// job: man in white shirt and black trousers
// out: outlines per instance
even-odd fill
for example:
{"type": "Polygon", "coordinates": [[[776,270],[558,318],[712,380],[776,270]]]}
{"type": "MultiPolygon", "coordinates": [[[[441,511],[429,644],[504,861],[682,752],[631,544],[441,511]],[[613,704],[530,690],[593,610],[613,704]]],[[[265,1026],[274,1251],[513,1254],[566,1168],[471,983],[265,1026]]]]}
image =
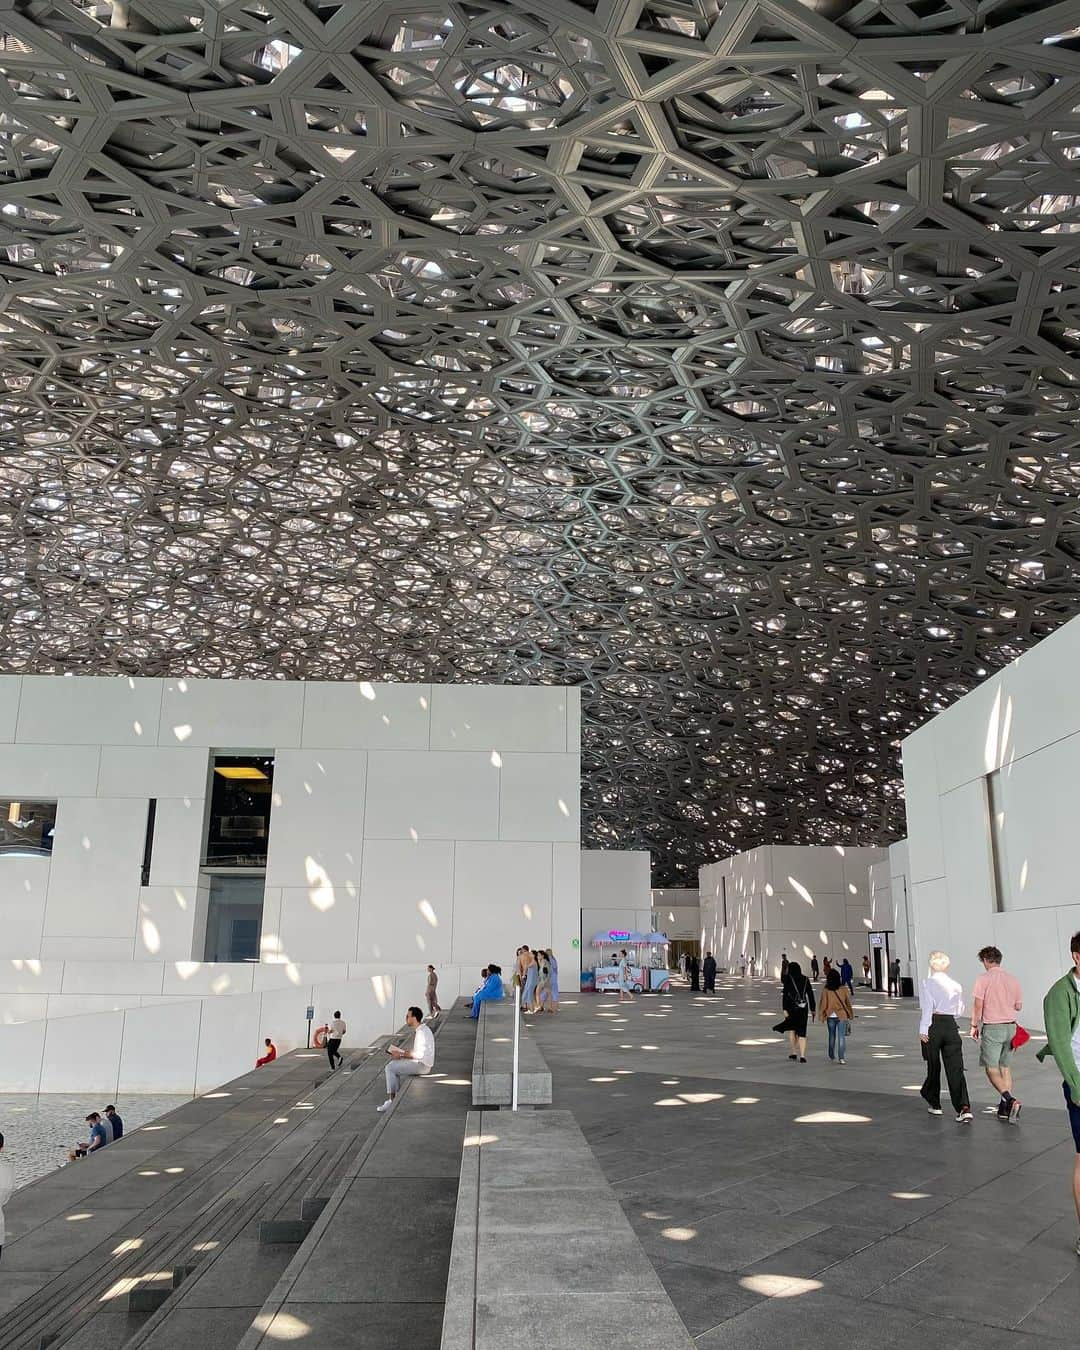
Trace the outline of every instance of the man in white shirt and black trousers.
{"type": "Polygon", "coordinates": [[[408,1026],[414,1030],[414,1037],[411,1049],[407,1050],[392,1044],[387,1051],[391,1058],[385,1069],[385,1077],[388,1096],[386,1101],[376,1109],[381,1113],[392,1109],[403,1078],[429,1074],[433,1068],[435,1060],[435,1040],[431,1028],[424,1023],[422,1010],[414,1005],[407,1010],[406,1021],[408,1026]]]}
{"type": "Polygon", "coordinates": [[[929,975],[920,986],[921,1016],[919,1030],[923,1056],[927,1063],[927,1076],[919,1092],[926,1102],[930,1114],[941,1116],[941,1065],[943,1061],[951,1099],[958,1123],[967,1124],[973,1120],[964,1070],[962,1042],[955,1019],[965,1012],[962,986],[947,974],[951,959],[944,952],[934,951],[928,957],[929,975]]]}
{"type": "Polygon", "coordinates": [[[333,1017],[328,1027],[326,1042],[329,1064],[332,1071],[339,1067],[343,1059],[340,1053],[340,1045],[346,1033],[347,1028],[339,1010],[335,1010],[333,1017]]]}

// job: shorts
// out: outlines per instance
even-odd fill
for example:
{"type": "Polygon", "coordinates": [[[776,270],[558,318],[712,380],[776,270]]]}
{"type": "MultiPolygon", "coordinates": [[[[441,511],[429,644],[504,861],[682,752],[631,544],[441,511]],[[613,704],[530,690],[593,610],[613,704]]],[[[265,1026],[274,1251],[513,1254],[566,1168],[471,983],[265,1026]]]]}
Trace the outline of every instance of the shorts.
{"type": "Polygon", "coordinates": [[[1080,1105],[1072,1099],[1068,1083],[1063,1083],[1063,1090],[1068,1111],[1074,1141],[1077,1153],[1080,1154],[1080,1105]]]}
{"type": "Polygon", "coordinates": [[[979,1060],[980,1066],[986,1068],[1004,1068],[1011,1064],[1013,1053],[1011,1042],[1016,1032],[1016,1022],[985,1024],[981,1026],[979,1041],[980,1045],[979,1060]]]}

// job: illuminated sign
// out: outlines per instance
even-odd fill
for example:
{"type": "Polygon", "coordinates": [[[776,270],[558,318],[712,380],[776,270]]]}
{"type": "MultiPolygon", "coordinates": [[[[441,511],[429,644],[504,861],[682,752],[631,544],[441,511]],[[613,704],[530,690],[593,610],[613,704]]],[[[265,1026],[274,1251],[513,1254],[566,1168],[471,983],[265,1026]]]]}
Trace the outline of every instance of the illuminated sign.
{"type": "Polygon", "coordinates": [[[629,930],[609,930],[608,939],[614,942],[629,940],[631,935],[629,930]]]}

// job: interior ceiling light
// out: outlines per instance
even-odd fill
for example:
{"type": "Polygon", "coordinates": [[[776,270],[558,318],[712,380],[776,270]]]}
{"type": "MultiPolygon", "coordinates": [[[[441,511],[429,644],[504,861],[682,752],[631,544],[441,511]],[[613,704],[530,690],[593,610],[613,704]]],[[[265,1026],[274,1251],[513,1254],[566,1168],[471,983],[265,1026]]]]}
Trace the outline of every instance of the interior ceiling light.
{"type": "Polygon", "coordinates": [[[256,767],[249,765],[225,766],[215,765],[214,772],[226,779],[239,780],[257,780],[268,781],[268,775],[256,767]]]}
{"type": "Polygon", "coordinates": [[[766,6],[683,0],[556,7],[515,0],[457,3],[189,0],[184,4],[6,0],[0,61],[0,502],[0,669],[44,673],[580,684],[583,697],[583,843],[654,851],[657,885],[691,881],[700,861],[762,842],[884,843],[904,831],[898,739],[1078,610],[1080,292],[1070,251],[1080,233],[1080,94],[1070,21],[1047,25],[1047,6],[776,0],[766,6]]]}

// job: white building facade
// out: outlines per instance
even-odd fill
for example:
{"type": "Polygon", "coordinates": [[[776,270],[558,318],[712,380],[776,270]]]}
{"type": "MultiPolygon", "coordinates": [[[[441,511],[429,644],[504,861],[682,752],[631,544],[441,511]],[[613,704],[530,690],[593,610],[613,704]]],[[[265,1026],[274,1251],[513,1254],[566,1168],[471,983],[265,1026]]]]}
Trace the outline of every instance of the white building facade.
{"type": "Polygon", "coordinates": [[[776,845],[751,850],[698,869],[703,951],[711,950],[722,968],[738,969],[740,956],[754,957],[757,973],[778,978],[783,953],[807,966],[813,954],[840,962],[846,956],[859,971],[862,957],[873,950],[870,939],[874,932],[887,933],[892,921],[891,899],[875,914],[870,887],[870,867],[889,861],[883,848],[786,846],[776,845]]]}
{"type": "Polygon", "coordinates": [[[1080,901],[1074,845],[1080,801],[1080,703],[1075,692],[1080,659],[1080,620],[1073,620],[907,738],[902,747],[908,829],[908,878],[919,972],[924,974],[927,954],[937,948],[950,953],[953,973],[968,989],[979,970],[977,950],[991,943],[1002,950],[1006,967],[1020,978],[1025,996],[1024,1025],[1041,1028],[1041,1002],[1047,988],[1068,966],[1070,936],[1080,929],[1080,901]]]}
{"type": "Polygon", "coordinates": [[[474,988],[489,959],[508,965],[520,942],[555,947],[567,989],[577,987],[580,912],[579,691],[546,687],[35,677],[0,676],[0,997],[0,1091],[201,1091],[249,1068],[267,1035],[283,1050],[305,1043],[307,1006],[318,1022],[340,1006],[356,1045],[399,1026],[409,1003],[422,1003],[427,962],[438,967],[443,1004],[474,988]]]}

